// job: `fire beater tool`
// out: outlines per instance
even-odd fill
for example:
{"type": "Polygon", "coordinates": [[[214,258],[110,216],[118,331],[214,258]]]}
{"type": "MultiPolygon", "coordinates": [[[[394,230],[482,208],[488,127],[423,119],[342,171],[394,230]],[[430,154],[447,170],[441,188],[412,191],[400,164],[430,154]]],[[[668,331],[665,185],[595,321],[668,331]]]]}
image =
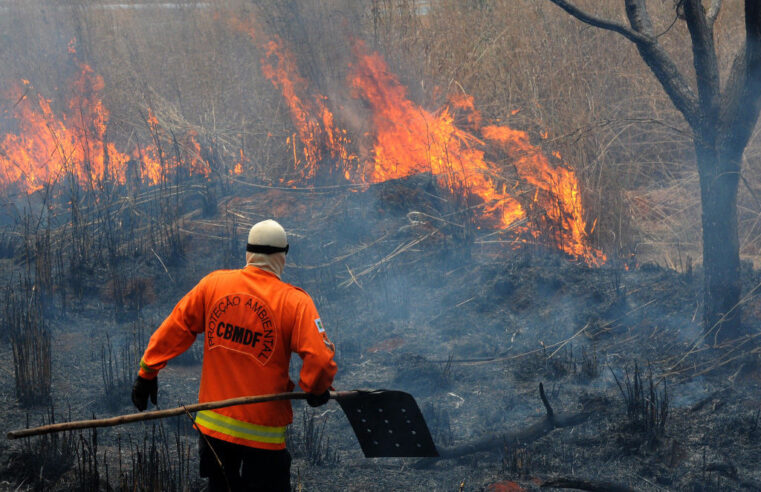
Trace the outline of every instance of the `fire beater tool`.
{"type": "MultiPolygon", "coordinates": [[[[391,390],[354,390],[350,391],[330,391],[330,398],[338,402],[352,427],[365,457],[438,457],[439,455],[422,414],[414,398],[408,393],[391,390]]],[[[204,410],[209,410],[232,406],[272,401],[306,399],[307,394],[299,392],[288,392],[275,394],[241,397],[218,401],[194,404],[168,409],[136,413],[109,418],[58,423],[8,432],[7,439],[14,439],[63,431],[99,427],[106,427],[146,420],[159,419],[204,410]]]]}

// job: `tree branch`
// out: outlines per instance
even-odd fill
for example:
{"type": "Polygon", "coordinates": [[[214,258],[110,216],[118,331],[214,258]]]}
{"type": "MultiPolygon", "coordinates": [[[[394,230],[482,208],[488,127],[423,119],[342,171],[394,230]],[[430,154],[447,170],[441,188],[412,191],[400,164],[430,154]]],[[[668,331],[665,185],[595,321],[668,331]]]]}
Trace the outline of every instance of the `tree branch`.
{"type": "Polygon", "coordinates": [[[554,418],[554,411],[551,406],[547,398],[544,390],[543,383],[540,382],[539,389],[541,399],[545,407],[547,413],[547,417],[550,419],[554,418]]]}
{"type": "Polygon", "coordinates": [[[734,60],[726,90],[722,98],[722,122],[726,124],[726,131],[722,145],[727,149],[735,149],[742,152],[750,138],[761,111],[761,3],[755,0],[745,0],[745,15],[746,37],[745,43],[734,60]]]}
{"type": "Polygon", "coordinates": [[[652,23],[645,5],[644,0],[625,0],[625,4],[627,16],[631,25],[635,30],[644,34],[651,38],[654,36],[652,23]]]}
{"type": "Polygon", "coordinates": [[[654,41],[651,37],[636,31],[623,24],[610,20],[595,16],[580,9],[566,0],[549,0],[575,18],[591,26],[619,33],[634,43],[649,43],[654,41]]]}
{"type": "MultiPolygon", "coordinates": [[[[598,401],[592,402],[584,406],[580,411],[573,413],[564,413],[556,414],[548,402],[542,383],[540,383],[540,396],[547,412],[542,419],[527,427],[518,431],[501,433],[497,432],[490,432],[485,436],[469,443],[446,448],[438,448],[440,459],[452,459],[471,454],[482,452],[498,451],[502,450],[507,446],[515,446],[528,444],[537,440],[558,428],[570,427],[580,424],[604,411],[605,405],[598,401]]],[[[431,467],[437,460],[424,459],[413,466],[418,469],[431,467]]]]}
{"type": "MultiPolygon", "coordinates": [[[[685,20],[692,39],[693,59],[697,82],[700,107],[702,116],[706,121],[715,122],[719,116],[719,106],[720,84],[717,55],[715,49],[713,30],[705,14],[701,0],[685,0],[684,5],[685,20]]],[[[712,141],[704,143],[711,145],[714,141],[716,134],[704,135],[702,131],[700,135],[703,139],[710,137],[712,141]]]]}
{"type": "Polygon", "coordinates": [[[697,99],[693,91],[678,69],[674,62],[652,34],[652,25],[643,0],[625,0],[627,13],[632,28],[616,22],[598,17],[582,10],[565,0],[548,0],[577,19],[591,26],[616,32],[622,35],[634,43],[637,47],[641,56],[663,87],[675,106],[683,115],[692,128],[698,128],[700,122],[697,99]]]}
{"type": "Polygon", "coordinates": [[[722,97],[721,105],[722,111],[722,124],[729,125],[731,119],[737,112],[737,106],[739,103],[739,99],[741,92],[741,88],[744,83],[744,78],[746,75],[746,44],[745,41],[738,51],[733,61],[722,97]]]}
{"type": "Polygon", "coordinates": [[[720,11],[722,3],[722,0],[712,0],[711,6],[706,16],[709,26],[712,28],[715,21],[720,11]]]}

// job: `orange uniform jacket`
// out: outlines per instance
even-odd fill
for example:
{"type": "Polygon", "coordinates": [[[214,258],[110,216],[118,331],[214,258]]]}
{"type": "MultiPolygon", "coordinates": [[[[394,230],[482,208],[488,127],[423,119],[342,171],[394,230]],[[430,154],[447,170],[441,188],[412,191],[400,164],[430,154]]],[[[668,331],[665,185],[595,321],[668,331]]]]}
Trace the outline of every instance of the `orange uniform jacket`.
{"type": "MultiPolygon", "coordinates": [[[[307,293],[280,280],[273,274],[253,266],[242,269],[215,271],[205,277],[178,302],[173,311],[152,336],[141,361],[140,376],[151,379],[165,366],[167,361],[188,349],[199,333],[204,335],[204,351],[199,403],[243,396],[291,391],[294,387],[288,372],[291,353],[296,351],[303,360],[299,385],[306,392],[321,394],[331,386],[337,367],[333,360],[334,348],[326,335],[314,303],[307,293]]],[[[293,421],[290,401],[276,401],[198,412],[195,422],[203,433],[226,441],[264,449],[283,449],[285,445],[285,427],[293,421]]]]}

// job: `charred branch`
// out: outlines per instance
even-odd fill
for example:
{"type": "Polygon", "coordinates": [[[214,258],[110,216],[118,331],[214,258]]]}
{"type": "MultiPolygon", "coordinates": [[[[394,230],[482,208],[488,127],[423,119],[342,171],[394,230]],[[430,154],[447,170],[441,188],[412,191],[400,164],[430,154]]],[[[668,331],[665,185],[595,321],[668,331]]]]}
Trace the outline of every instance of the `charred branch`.
{"type": "Polygon", "coordinates": [[[736,466],[730,462],[718,462],[707,464],[704,469],[707,472],[711,472],[716,473],[735,482],[740,487],[745,489],[754,490],[758,488],[758,483],[753,481],[747,480],[740,477],[736,466]]]}
{"type": "Polygon", "coordinates": [[[563,477],[545,481],[542,483],[541,488],[557,488],[574,489],[595,492],[634,492],[634,489],[618,484],[610,482],[589,480],[572,477],[563,477]]]}
{"type": "MultiPolygon", "coordinates": [[[[481,452],[491,452],[503,450],[504,448],[531,443],[543,437],[555,429],[574,426],[583,423],[600,410],[596,405],[586,407],[579,412],[556,414],[550,405],[544,391],[543,384],[540,383],[540,397],[548,413],[539,421],[522,430],[493,434],[484,437],[467,444],[445,448],[439,448],[440,459],[451,459],[481,452]]],[[[434,462],[430,460],[424,460],[417,464],[416,468],[427,468],[434,462]]]]}
{"type": "Polygon", "coordinates": [[[545,407],[547,414],[547,418],[554,418],[554,411],[549,403],[544,390],[543,383],[540,383],[539,387],[540,397],[545,407]]]}
{"type": "Polygon", "coordinates": [[[726,462],[718,462],[716,463],[710,463],[705,467],[705,471],[712,472],[716,472],[726,477],[734,480],[738,480],[738,472],[736,467],[734,464],[726,462]]]}

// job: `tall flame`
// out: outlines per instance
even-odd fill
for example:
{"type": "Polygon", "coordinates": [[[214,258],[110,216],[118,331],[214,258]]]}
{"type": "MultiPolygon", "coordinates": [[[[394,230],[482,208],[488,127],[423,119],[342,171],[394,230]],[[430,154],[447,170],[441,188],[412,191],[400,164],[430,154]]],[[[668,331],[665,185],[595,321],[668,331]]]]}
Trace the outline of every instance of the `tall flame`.
{"type": "MultiPolygon", "coordinates": [[[[301,146],[293,140],[294,163],[305,179],[336,172],[353,183],[376,183],[428,172],[454,193],[466,193],[481,198],[484,224],[505,230],[530,215],[532,219],[519,229],[536,237],[549,236],[559,249],[594,266],[605,262],[605,254],[589,245],[578,181],[573,171],[564,165],[553,165],[537,146],[532,145],[527,133],[504,126],[483,126],[472,97],[462,94],[451,98],[448,104],[436,111],[427,110],[410,100],[406,90],[378,53],[369,53],[362,42],[353,43],[353,61],[347,83],[353,98],[363,101],[373,128],[366,136],[370,144],[362,160],[355,154],[347,130],[340,127],[326,97],[310,89],[308,81],[300,75],[296,60],[278,37],[264,40],[251,25],[232,19],[233,27],[248,34],[262,51],[262,72],[284,96],[301,146]],[[519,200],[509,191],[518,187],[533,188],[534,201],[519,200]],[[502,171],[504,165],[513,166],[519,182],[509,182],[502,171]],[[503,166],[488,159],[486,155],[505,155],[503,166]]],[[[123,152],[106,139],[109,116],[100,96],[104,86],[103,79],[83,62],[64,116],[56,116],[49,99],[32,95],[31,85],[25,81],[8,94],[16,102],[13,111],[19,131],[5,135],[0,142],[0,186],[16,185],[31,193],[69,173],[83,184],[108,179],[125,184],[129,168],[137,168],[136,175],[149,184],[159,183],[167,172],[184,164],[190,174],[208,176],[211,171],[203,159],[196,135],[191,132],[179,138],[186,155],[168,157],[160,143],[166,137],[157,118],[150,110],[145,118],[153,144],[123,152]]],[[[241,159],[230,172],[240,174],[245,157],[241,152],[241,159]]]]}
{"type": "Polygon", "coordinates": [[[541,153],[538,148],[530,144],[527,133],[502,126],[485,126],[481,133],[486,139],[499,143],[507,153],[519,176],[525,181],[536,188],[535,202],[546,214],[550,223],[558,226],[552,233],[558,246],[572,256],[584,258],[589,264],[598,265],[604,263],[605,257],[601,252],[588,246],[583,207],[577,179],[573,171],[563,166],[552,167],[546,156],[541,153]]]}
{"type": "MultiPolygon", "coordinates": [[[[380,55],[364,53],[364,45],[358,42],[354,49],[357,62],[350,78],[350,85],[355,91],[355,96],[367,102],[371,109],[375,132],[375,141],[372,153],[372,171],[368,179],[372,182],[380,182],[424,172],[429,172],[436,176],[454,192],[459,186],[482,198],[485,204],[484,216],[497,218],[497,227],[505,228],[524,217],[525,213],[520,203],[506,192],[506,182],[497,183],[499,173],[496,166],[484,158],[483,142],[472,134],[457,127],[450,107],[445,107],[435,114],[417,105],[407,98],[406,90],[389,70],[380,55]]],[[[461,99],[452,104],[467,109],[473,100],[461,99]]]]}
{"type": "Polygon", "coordinates": [[[58,119],[51,107],[51,101],[39,95],[29,97],[31,90],[28,80],[12,90],[10,96],[16,103],[13,112],[18,124],[18,134],[6,134],[0,143],[0,184],[4,187],[14,183],[27,192],[33,192],[67,174],[75,175],[79,182],[93,182],[107,177],[121,183],[125,182],[126,164],[131,157],[118,151],[112,143],[106,143],[105,136],[109,114],[97,94],[104,86],[102,78],[93,72],[89,66],[82,64],[80,68],[80,75],[74,84],[76,95],[68,103],[68,115],[58,119]]]}
{"type": "Polygon", "coordinates": [[[279,38],[266,42],[265,55],[261,62],[263,74],[271,81],[273,85],[281,90],[290,110],[291,115],[302,143],[305,162],[305,177],[310,178],[315,176],[319,164],[325,165],[327,155],[322,154],[326,150],[334,162],[347,162],[357,158],[351,155],[347,149],[349,141],[345,130],[335,126],[333,114],[325,104],[326,98],[318,94],[309,99],[300,96],[306,92],[308,84],[300,75],[292,55],[283,49],[279,38]]]}
{"type": "Polygon", "coordinates": [[[229,22],[236,30],[248,34],[264,53],[261,63],[262,73],[274,86],[280,90],[287,104],[302,147],[303,162],[294,154],[295,164],[300,167],[304,178],[313,178],[319,170],[335,171],[342,170],[347,174],[349,163],[356,163],[357,156],[349,152],[348,147],[350,143],[346,130],[336,126],[334,114],[326,105],[327,98],[319,94],[308,95],[308,82],[300,75],[297,64],[292,54],[283,48],[282,40],[276,36],[268,40],[261,40],[256,27],[232,18],[229,22]],[[328,156],[334,164],[329,167],[328,156]]]}

